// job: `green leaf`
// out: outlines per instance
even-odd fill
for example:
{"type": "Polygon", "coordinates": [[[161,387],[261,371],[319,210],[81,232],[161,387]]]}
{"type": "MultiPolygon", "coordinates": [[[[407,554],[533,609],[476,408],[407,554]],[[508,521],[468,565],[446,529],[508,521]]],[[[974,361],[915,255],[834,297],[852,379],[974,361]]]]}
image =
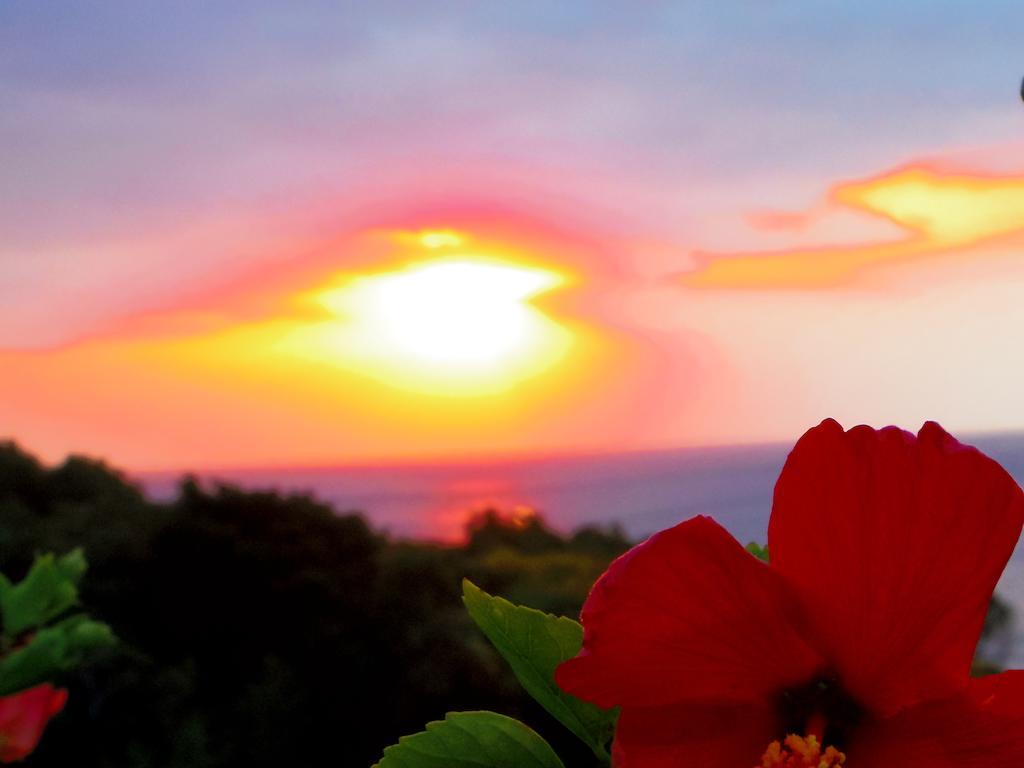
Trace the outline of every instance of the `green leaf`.
{"type": "Polygon", "coordinates": [[[449,713],[444,720],[428,723],[425,731],[400,738],[399,743],[385,749],[382,758],[373,768],[564,768],[562,762],[548,744],[535,732],[519,721],[496,713],[484,711],[449,713]]]}
{"type": "Polygon", "coordinates": [[[81,615],[68,618],[34,634],[28,643],[0,659],[0,696],[7,695],[53,679],[56,675],[78,665],[88,653],[114,643],[115,637],[107,625],[81,615]]]}
{"type": "Polygon", "coordinates": [[[617,716],[617,710],[603,710],[562,691],[554,681],[554,671],[560,663],[576,655],[582,646],[583,630],[581,624],[564,617],[557,617],[532,609],[516,605],[482,591],[468,580],[463,580],[463,600],[471,617],[510,665],[516,677],[528,693],[554,717],[589,746],[598,758],[605,761],[609,760],[606,746],[612,736],[617,716]]]}
{"type": "Polygon", "coordinates": [[[755,557],[765,562],[769,562],[769,552],[767,546],[763,546],[755,542],[751,542],[746,545],[746,550],[755,557]]]}
{"type": "Polygon", "coordinates": [[[78,595],[75,583],[84,570],[84,559],[78,551],[67,554],[58,561],[52,554],[38,557],[24,580],[13,585],[7,580],[0,581],[0,613],[2,613],[4,634],[15,637],[30,629],[41,626],[68,610],[77,603],[78,595]]]}
{"type": "Polygon", "coordinates": [[[63,577],[77,586],[86,572],[88,567],[82,548],[77,548],[56,559],[56,565],[58,570],[63,577]]]}

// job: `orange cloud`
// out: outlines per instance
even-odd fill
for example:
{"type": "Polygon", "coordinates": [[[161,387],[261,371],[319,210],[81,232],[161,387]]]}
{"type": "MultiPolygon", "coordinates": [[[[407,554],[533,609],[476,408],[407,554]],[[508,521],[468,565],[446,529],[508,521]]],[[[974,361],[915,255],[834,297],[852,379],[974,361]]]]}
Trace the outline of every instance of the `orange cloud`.
{"type": "MultiPolygon", "coordinates": [[[[278,256],[193,287],[187,292],[173,292],[153,301],[147,309],[121,314],[52,346],[71,346],[101,339],[113,340],[175,338],[213,332],[236,325],[285,315],[312,321],[324,317],[323,307],[304,300],[309,291],[345,277],[399,269],[413,261],[457,253],[498,257],[573,274],[574,282],[617,278],[624,274],[620,248],[603,236],[511,209],[455,205],[395,211],[378,218],[366,218],[338,233],[287,243],[274,243],[278,256]]],[[[533,302],[563,314],[586,315],[588,311],[578,305],[579,292],[557,292],[533,302]]]]}
{"type": "MultiPolygon", "coordinates": [[[[756,289],[827,289],[847,284],[868,270],[885,265],[942,255],[972,251],[981,247],[1024,239],[1024,176],[1004,176],[945,173],[925,166],[910,166],[866,180],[839,184],[828,195],[829,205],[889,220],[905,232],[902,238],[817,247],[755,252],[704,252],[695,254],[698,267],[682,279],[686,284],[697,287],[756,289]]],[[[801,220],[799,215],[793,215],[788,223],[801,220]]]]}
{"type": "Polygon", "coordinates": [[[417,226],[364,231],[333,243],[327,256],[305,259],[166,309],[128,319],[104,332],[56,347],[0,351],[0,423],[6,431],[52,459],[69,449],[94,451],[135,468],[283,465],[389,458],[424,458],[562,450],[579,447],[604,450],[667,420],[654,396],[641,408],[624,394],[639,385],[658,392],[664,386],[662,358],[587,311],[580,266],[588,250],[584,245],[534,231],[469,230],[462,227],[426,228],[417,226]]]}
{"type": "Polygon", "coordinates": [[[819,212],[815,211],[786,211],[769,209],[750,212],[745,218],[748,224],[755,229],[772,232],[779,231],[802,231],[812,224],[819,212]]]}

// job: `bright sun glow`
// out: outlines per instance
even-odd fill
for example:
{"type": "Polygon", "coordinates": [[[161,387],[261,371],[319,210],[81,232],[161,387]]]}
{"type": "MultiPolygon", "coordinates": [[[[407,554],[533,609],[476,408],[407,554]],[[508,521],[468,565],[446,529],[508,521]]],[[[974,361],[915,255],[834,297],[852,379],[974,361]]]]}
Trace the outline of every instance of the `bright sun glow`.
{"type": "Polygon", "coordinates": [[[533,298],[565,283],[564,276],[544,268],[463,255],[418,262],[394,271],[358,275],[316,292],[310,297],[335,318],[303,333],[290,346],[345,367],[350,367],[403,389],[456,396],[488,394],[508,389],[518,381],[536,374],[560,360],[571,341],[571,334],[530,303],[533,298]]]}

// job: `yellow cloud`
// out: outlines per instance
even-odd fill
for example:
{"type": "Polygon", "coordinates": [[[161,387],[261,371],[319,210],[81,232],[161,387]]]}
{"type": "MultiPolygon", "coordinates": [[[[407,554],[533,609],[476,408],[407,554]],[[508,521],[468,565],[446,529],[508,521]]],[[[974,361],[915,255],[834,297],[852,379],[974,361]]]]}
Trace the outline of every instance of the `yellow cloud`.
{"type": "Polygon", "coordinates": [[[921,166],[911,166],[864,181],[844,183],[834,187],[829,196],[832,204],[889,220],[906,232],[900,239],[791,250],[751,252],[706,252],[697,254],[699,268],[684,277],[684,283],[695,287],[820,289],[841,286],[871,267],[965,250],[1024,236],[1024,176],[994,176],[944,173],[921,166]]]}

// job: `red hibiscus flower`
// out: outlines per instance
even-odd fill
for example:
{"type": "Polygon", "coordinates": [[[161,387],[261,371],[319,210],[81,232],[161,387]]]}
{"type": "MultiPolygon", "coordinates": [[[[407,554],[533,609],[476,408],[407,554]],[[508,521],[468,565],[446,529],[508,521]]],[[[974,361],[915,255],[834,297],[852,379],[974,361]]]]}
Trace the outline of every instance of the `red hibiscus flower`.
{"type": "Polygon", "coordinates": [[[829,419],[803,436],[790,455],[777,484],[768,535],[770,566],[753,557],[713,520],[699,516],[653,536],[614,562],[594,587],[583,609],[584,650],[556,670],[560,687],[601,706],[622,707],[612,754],[618,768],[734,768],[847,765],[851,768],[1014,768],[1024,765],[1024,671],[970,679],[970,666],[993,590],[1019,536],[1024,520],[1024,493],[997,463],[955,440],[936,424],[927,422],[917,436],[897,429],[843,428],[829,419]]]}
{"type": "Polygon", "coordinates": [[[67,696],[67,691],[56,689],[48,684],[43,684],[12,695],[0,698],[0,762],[7,763],[22,760],[34,750],[48,721],[63,709],[67,696]]]}

